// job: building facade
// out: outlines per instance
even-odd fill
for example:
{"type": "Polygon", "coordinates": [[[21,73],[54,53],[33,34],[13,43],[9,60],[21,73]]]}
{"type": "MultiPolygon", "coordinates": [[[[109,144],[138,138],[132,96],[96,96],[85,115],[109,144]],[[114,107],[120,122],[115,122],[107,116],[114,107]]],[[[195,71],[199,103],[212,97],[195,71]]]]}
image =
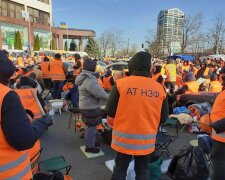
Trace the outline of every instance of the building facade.
{"type": "MultiPolygon", "coordinates": [[[[62,30],[52,27],[53,18],[52,15],[52,0],[0,0],[0,49],[14,49],[15,32],[18,31],[20,32],[22,42],[23,50],[28,50],[31,45],[31,51],[34,44],[34,38],[37,34],[40,39],[41,50],[48,50],[50,47],[50,43],[53,37],[57,43],[57,49],[63,49],[63,39],[65,34],[67,35],[67,39],[70,33],[76,38],[80,40],[81,44],[82,45],[83,39],[90,36],[95,36],[95,32],[91,30],[84,30],[80,31],[76,30],[70,30],[62,29],[62,30]],[[28,15],[27,17],[24,15],[28,15]]],[[[81,47],[80,50],[83,50],[82,46],[81,47]]]]}
{"type": "Polygon", "coordinates": [[[158,16],[157,29],[157,38],[162,52],[173,53],[179,53],[181,49],[181,45],[183,34],[183,30],[185,15],[182,11],[176,8],[172,9],[164,10],[160,11],[160,12],[158,16]]]}

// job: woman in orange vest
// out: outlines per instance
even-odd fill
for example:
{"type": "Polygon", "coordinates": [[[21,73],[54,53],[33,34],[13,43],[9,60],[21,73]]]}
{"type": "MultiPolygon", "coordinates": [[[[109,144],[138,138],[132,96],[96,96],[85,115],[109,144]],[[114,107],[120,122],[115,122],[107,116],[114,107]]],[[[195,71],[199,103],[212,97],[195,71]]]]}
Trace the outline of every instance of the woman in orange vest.
{"type": "Polygon", "coordinates": [[[50,72],[49,69],[50,71],[50,61],[48,57],[46,56],[45,56],[43,61],[40,65],[40,68],[42,72],[42,75],[45,87],[48,89],[51,89],[52,88],[52,84],[50,72]]]}
{"type": "Polygon", "coordinates": [[[0,117],[0,124],[1,122],[0,131],[0,179],[13,179],[28,180],[32,178],[32,174],[30,166],[30,160],[28,154],[26,150],[30,149],[34,144],[42,135],[45,132],[52,121],[52,119],[43,117],[37,120],[31,124],[28,117],[26,112],[23,107],[17,94],[8,87],[8,83],[10,78],[13,74],[15,72],[15,68],[11,61],[8,60],[4,53],[0,50],[0,87],[1,91],[0,96],[0,110],[1,108],[0,117]]]}
{"type": "Polygon", "coordinates": [[[130,74],[129,77],[120,79],[116,81],[116,84],[113,88],[107,103],[106,110],[107,115],[113,118],[115,117],[113,125],[112,140],[111,147],[117,152],[115,160],[115,165],[111,180],[126,179],[127,169],[132,159],[135,158],[135,167],[136,179],[141,179],[146,180],[150,179],[149,172],[149,166],[148,168],[150,154],[155,150],[156,134],[157,134],[160,121],[164,122],[168,117],[168,105],[166,97],[166,93],[162,85],[158,83],[150,77],[151,61],[150,62],[151,56],[148,52],[140,52],[133,56],[128,65],[130,74]],[[151,108],[151,111],[146,110],[151,108]]]}
{"type": "Polygon", "coordinates": [[[175,64],[174,65],[174,60],[172,59],[168,59],[167,61],[167,65],[165,67],[165,76],[166,74],[165,85],[167,89],[169,89],[170,94],[174,94],[176,82],[177,72],[177,68],[175,64]]]}
{"type": "Polygon", "coordinates": [[[217,92],[218,93],[222,91],[222,86],[220,81],[218,81],[218,77],[217,74],[213,74],[210,78],[210,82],[211,81],[209,85],[209,92],[217,92]]]}
{"type": "MultiPolygon", "coordinates": [[[[211,112],[210,117],[212,124],[213,129],[212,134],[212,138],[214,139],[213,146],[211,152],[210,158],[212,162],[213,166],[212,167],[213,172],[212,177],[213,180],[220,180],[225,179],[225,102],[225,91],[221,91],[223,92],[219,93],[215,101],[211,112]]],[[[225,83],[225,77],[224,79],[224,85],[225,83]]]]}
{"type": "Polygon", "coordinates": [[[197,79],[202,78],[206,79],[206,81],[207,79],[209,83],[210,79],[210,78],[212,74],[212,72],[208,66],[207,61],[205,60],[203,60],[202,64],[201,62],[201,67],[198,71],[196,77],[197,79]]]}
{"type": "Polygon", "coordinates": [[[182,68],[181,66],[182,70],[182,74],[184,71],[189,72],[190,70],[190,65],[188,61],[184,61],[183,64],[182,68]]]}
{"type": "Polygon", "coordinates": [[[114,77],[113,79],[111,70],[107,70],[106,73],[105,77],[103,77],[103,87],[105,91],[110,92],[111,91],[114,84],[114,77]]]}

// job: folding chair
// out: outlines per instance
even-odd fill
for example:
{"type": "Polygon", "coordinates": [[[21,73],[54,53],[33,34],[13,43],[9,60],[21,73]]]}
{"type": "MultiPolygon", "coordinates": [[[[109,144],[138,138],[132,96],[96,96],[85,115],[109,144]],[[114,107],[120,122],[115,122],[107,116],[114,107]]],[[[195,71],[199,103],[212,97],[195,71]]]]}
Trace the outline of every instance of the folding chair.
{"type": "Polygon", "coordinates": [[[52,158],[44,161],[39,162],[38,167],[39,165],[39,170],[42,171],[52,171],[57,170],[55,171],[63,170],[63,168],[66,172],[66,174],[67,176],[71,168],[71,165],[67,164],[67,162],[66,162],[64,157],[63,156],[59,156],[59,157],[52,158]]]}
{"type": "Polygon", "coordinates": [[[164,153],[171,158],[172,157],[170,153],[168,148],[170,144],[173,140],[173,138],[171,136],[167,135],[160,131],[157,133],[156,140],[156,150],[162,151],[160,155],[161,157],[164,153]]]}
{"type": "Polygon", "coordinates": [[[68,129],[70,129],[71,123],[74,116],[75,122],[75,133],[76,131],[76,126],[77,122],[80,118],[80,114],[81,112],[79,108],[77,107],[73,107],[75,108],[72,108],[68,110],[70,113],[70,117],[69,122],[68,129]]]}
{"type": "Polygon", "coordinates": [[[168,118],[164,124],[166,125],[170,125],[174,127],[175,127],[175,135],[169,135],[169,136],[177,138],[179,137],[179,129],[178,131],[179,121],[177,119],[173,118],[168,118]]]}

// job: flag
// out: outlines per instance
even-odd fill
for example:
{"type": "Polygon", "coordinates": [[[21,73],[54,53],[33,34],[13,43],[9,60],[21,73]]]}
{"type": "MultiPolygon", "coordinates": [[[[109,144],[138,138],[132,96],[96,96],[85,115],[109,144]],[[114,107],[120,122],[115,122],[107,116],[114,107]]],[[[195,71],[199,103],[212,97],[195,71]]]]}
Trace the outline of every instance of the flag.
{"type": "Polygon", "coordinates": [[[67,29],[67,25],[66,22],[60,22],[60,28],[67,29]]]}

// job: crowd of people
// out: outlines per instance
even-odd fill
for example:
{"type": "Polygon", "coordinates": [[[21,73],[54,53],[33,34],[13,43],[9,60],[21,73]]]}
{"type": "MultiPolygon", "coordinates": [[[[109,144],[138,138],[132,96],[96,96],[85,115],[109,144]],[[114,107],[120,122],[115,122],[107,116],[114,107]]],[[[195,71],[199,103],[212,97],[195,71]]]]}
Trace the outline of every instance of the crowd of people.
{"type": "Polygon", "coordinates": [[[52,118],[48,114],[49,109],[42,95],[46,90],[52,93],[52,99],[59,99],[64,98],[70,101],[73,108],[78,108],[82,115],[82,119],[86,126],[85,139],[85,151],[89,153],[99,153],[100,149],[100,144],[96,141],[97,129],[97,125],[101,123],[102,118],[107,116],[113,118],[112,142],[111,147],[117,152],[112,180],[125,180],[128,166],[134,156],[135,164],[136,179],[148,180],[150,176],[148,166],[149,159],[155,148],[156,137],[160,124],[165,122],[169,115],[172,100],[178,96],[184,94],[195,94],[203,91],[219,93],[212,110],[211,117],[214,129],[212,137],[215,141],[212,152],[213,172],[214,179],[218,180],[218,173],[220,178],[225,179],[225,173],[223,172],[225,165],[225,138],[224,131],[221,131],[221,126],[224,126],[225,112],[224,100],[225,78],[225,71],[224,62],[211,59],[206,59],[199,63],[180,60],[169,59],[165,62],[161,61],[151,61],[151,54],[144,52],[140,52],[133,56],[128,64],[128,68],[121,72],[113,75],[111,70],[107,70],[103,72],[96,72],[97,60],[87,57],[81,58],[79,54],[75,54],[73,58],[74,62],[73,67],[62,61],[60,54],[55,54],[54,60],[46,56],[42,60],[16,61],[14,65],[10,60],[7,51],[0,51],[0,101],[1,113],[0,120],[1,124],[0,133],[0,157],[1,161],[0,166],[0,179],[5,179],[13,177],[17,179],[28,179],[37,171],[37,167],[31,169],[30,166],[33,157],[40,149],[40,143],[39,139],[52,123],[52,118]],[[105,104],[105,109],[100,108],[105,104]],[[13,166],[16,162],[17,166],[13,166]]]}

